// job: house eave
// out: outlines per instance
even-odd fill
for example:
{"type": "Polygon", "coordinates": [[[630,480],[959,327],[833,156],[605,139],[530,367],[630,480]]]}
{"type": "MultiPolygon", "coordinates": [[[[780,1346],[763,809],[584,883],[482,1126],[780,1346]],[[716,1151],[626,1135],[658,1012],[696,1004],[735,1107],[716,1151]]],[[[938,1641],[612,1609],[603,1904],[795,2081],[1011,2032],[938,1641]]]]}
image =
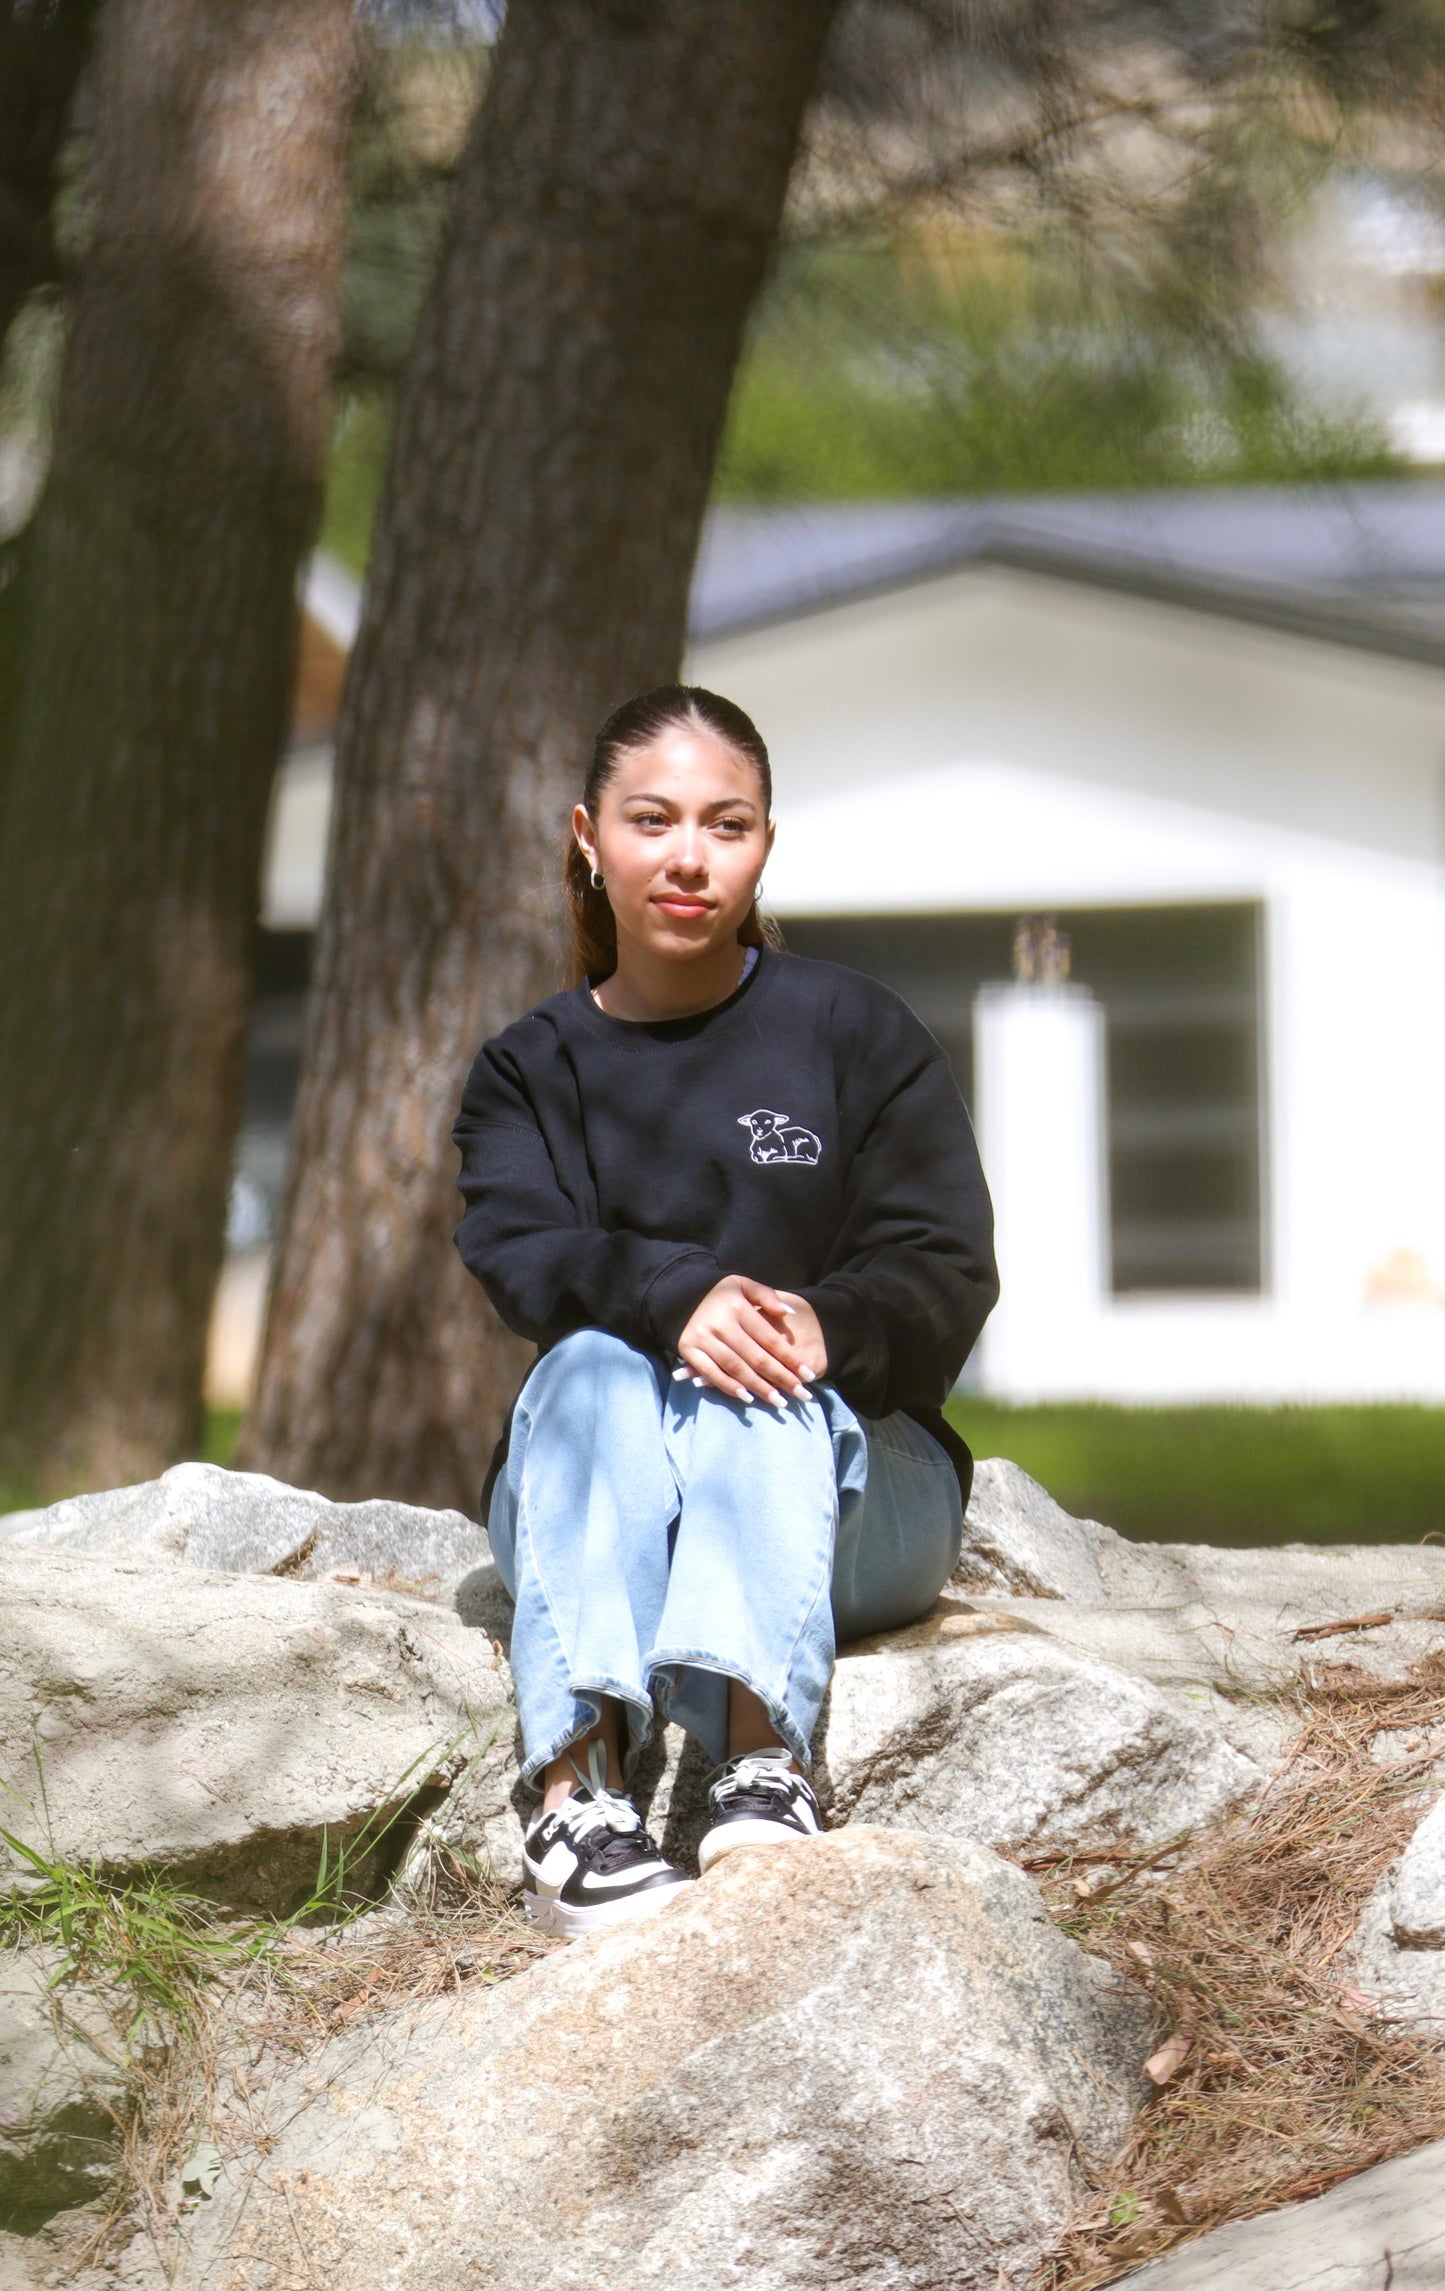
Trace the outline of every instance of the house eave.
{"type": "Polygon", "coordinates": [[[722,615],[690,630],[692,646],[766,631],[975,571],[1003,570],[1114,594],[1165,607],[1434,668],[1445,668],[1445,639],[1399,622],[1356,612],[1328,599],[1286,595],[1248,585],[1213,582],[1163,569],[1035,543],[993,540],[978,547],[898,565],[874,578],[796,598],[762,612],[722,615]]]}

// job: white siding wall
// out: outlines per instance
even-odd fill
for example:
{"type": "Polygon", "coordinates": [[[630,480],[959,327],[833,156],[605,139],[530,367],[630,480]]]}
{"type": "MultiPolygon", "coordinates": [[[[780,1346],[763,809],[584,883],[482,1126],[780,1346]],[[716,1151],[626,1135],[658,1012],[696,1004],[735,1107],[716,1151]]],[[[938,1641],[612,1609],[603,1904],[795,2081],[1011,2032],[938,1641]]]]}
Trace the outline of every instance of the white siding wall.
{"type": "MultiPolygon", "coordinates": [[[[754,712],[774,753],[779,834],[767,888],[779,914],[999,909],[1255,898],[1266,906],[1267,1295],[1262,1298],[1108,1298],[1099,1290],[1071,1345],[1017,1323],[983,1357],[985,1383],[1001,1394],[1143,1398],[1445,1397],[1445,716],[1442,672],[1036,576],[985,568],[697,647],[691,672],[754,712]],[[1380,1267],[1409,1251],[1434,1295],[1382,1302],[1380,1267]]],[[[1028,1172],[999,1165],[989,1172],[1001,1200],[1028,1172]]],[[[1009,1230],[1029,1232],[1026,1200],[1008,1203],[1009,1230]]],[[[1021,1295],[1046,1296],[1048,1285],[1020,1267],[1021,1295]]]]}

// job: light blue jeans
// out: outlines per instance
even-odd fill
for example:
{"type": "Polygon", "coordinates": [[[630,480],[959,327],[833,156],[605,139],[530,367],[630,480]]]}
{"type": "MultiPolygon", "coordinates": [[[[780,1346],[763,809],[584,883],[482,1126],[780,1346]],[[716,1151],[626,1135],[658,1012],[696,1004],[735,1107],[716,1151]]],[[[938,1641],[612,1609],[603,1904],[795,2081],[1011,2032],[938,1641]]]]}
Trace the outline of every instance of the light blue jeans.
{"type": "Polygon", "coordinates": [[[826,1383],[783,1411],[672,1380],[671,1363],[590,1328],[566,1337],[536,1363],[514,1408],[507,1461],[493,1492],[487,1524],[498,1568],[517,1605],[510,1653],[530,1779],[597,1719],[600,1696],[616,1696],[626,1709],[628,1773],[653,1727],[654,1705],[693,1734],[715,1762],[727,1756],[728,1681],[738,1678],[768,1707],[781,1740],[804,1761],[833,1665],[835,1643],[904,1624],[928,1610],[956,1565],[962,1534],[961,1492],[951,1461],[931,1435],[902,1414],[865,1422],[826,1383]]]}

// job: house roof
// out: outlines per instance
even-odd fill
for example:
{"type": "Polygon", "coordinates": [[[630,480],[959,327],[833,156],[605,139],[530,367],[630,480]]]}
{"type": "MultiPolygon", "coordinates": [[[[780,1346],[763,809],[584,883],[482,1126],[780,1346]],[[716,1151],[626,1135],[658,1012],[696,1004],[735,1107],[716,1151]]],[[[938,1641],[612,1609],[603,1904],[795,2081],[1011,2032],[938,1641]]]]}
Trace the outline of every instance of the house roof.
{"type": "Polygon", "coordinates": [[[1445,481],[1421,481],[1318,488],[1258,487],[1101,495],[715,508],[708,519],[693,589],[691,631],[701,639],[779,622],[855,597],[895,589],[975,565],[1003,564],[1385,653],[1445,666],[1445,481]]]}
{"type": "MultiPolygon", "coordinates": [[[[778,623],[854,598],[890,591],[976,565],[999,564],[1445,667],[1445,479],[1317,487],[1208,488],[1114,494],[717,506],[708,514],[693,585],[689,624],[696,640],[778,623]]],[[[349,648],[359,619],[360,587],[335,561],[317,555],[306,576],[306,611],[335,643],[349,648]]]]}

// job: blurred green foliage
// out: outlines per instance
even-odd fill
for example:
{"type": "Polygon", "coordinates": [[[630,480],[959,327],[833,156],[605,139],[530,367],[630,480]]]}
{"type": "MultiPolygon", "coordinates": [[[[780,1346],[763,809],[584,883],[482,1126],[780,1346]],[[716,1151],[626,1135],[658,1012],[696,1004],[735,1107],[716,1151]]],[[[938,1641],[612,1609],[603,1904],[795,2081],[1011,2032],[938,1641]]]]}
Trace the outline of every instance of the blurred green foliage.
{"type": "MultiPolygon", "coordinates": [[[[1058,253],[960,234],[932,249],[881,238],[795,246],[783,252],[739,373],[714,490],[723,501],[838,499],[1339,479],[1392,474],[1400,465],[1370,423],[1304,405],[1239,329],[1203,339],[1156,307],[1106,298],[1058,253]]],[[[322,545],[358,571],[363,567],[386,454],[391,391],[379,377],[349,394],[337,424],[322,545]]]]}
{"type": "Polygon", "coordinates": [[[1155,303],[1101,286],[1074,251],[957,233],[923,244],[874,240],[786,250],[737,382],[717,483],[719,496],[736,500],[1041,491],[1379,475],[1396,466],[1382,438],[1363,419],[1331,418],[1301,403],[1252,343],[1242,322],[1203,335],[1155,303]]]}
{"type": "Polygon", "coordinates": [[[417,0],[415,37],[364,41],[361,80],[349,160],[353,201],[342,300],[342,346],[338,369],[339,396],[320,545],[355,571],[364,569],[384,470],[393,407],[416,334],[449,209],[456,162],[485,77],[487,50],[474,42],[441,37],[451,0],[417,0]]]}
{"type": "Polygon", "coordinates": [[[228,1465],[244,1412],[237,1409],[210,1409],[207,1414],[202,1456],[199,1460],[223,1466],[228,1465]]]}
{"type": "Polygon", "coordinates": [[[372,527],[383,478],[390,434],[392,397],[386,389],[377,386],[349,394],[341,405],[335,426],[320,536],[320,547],[356,573],[364,572],[369,552],[372,527]]]}
{"type": "Polygon", "coordinates": [[[1445,1543],[1445,1409],[1420,1406],[1131,1408],[1089,1405],[1012,1407],[961,1395],[948,1411],[977,1456],[1007,1456],[1040,1481],[1069,1512],[1099,1519],[1134,1539],[1256,1546],[1292,1542],[1418,1542],[1429,1535],[1445,1543]]]}

